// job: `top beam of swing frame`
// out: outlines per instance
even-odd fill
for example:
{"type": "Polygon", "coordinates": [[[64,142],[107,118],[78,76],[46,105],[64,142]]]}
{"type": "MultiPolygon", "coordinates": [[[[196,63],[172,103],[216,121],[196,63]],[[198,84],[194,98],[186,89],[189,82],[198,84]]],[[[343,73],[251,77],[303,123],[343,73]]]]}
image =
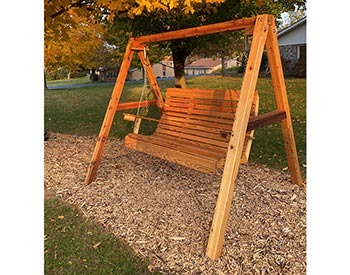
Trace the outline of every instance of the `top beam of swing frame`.
{"type": "Polygon", "coordinates": [[[179,30],[150,35],[138,37],[133,40],[141,45],[150,43],[166,41],[171,40],[181,39],[199,36],[221,33],[229,31],[233,31],[242,30],[255,25],[256,16],[249,18],[245,18],[236,20],[232,20],[224,22],[207,25],[196,27],[179,30]]]}

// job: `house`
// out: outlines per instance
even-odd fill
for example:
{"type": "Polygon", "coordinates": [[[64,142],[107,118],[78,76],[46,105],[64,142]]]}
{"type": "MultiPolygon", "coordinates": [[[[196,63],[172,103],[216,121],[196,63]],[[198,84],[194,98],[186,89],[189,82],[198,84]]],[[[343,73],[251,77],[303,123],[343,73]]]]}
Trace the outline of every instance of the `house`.
{"type": "MultiPolygon", "coordinates": [[[[221,70],[222,66],[222,61],[220,58],[214,59],[216,58],[201,58],[189,64],[185,67],[185,75],[197,75],[210,74],[218,70],[221,70]]],[[[236,58],[225,61],[224,60],[224,65],[225,69],[229,69],[230,68],[239,66],[239,62],[237,59],[239,58],[236,58]]]]}
{"type": "Polygon", "coordinates": [[[306,77],[306,22],[307,20],[305,15],[305,17],[284,29],[278,32],[277,36],[278,38],[278,42],[281,55],[283,69],[286,76],[301,77],[306,77]]]}
{"type": "Polygon", "coordinates": [[[154,64],[152,67],[156,78],[170,77],[174,77],[174,65],[172,56],[166,56],[162,61],[162,62],[154,64]]]}
{"type": "MultiPolygon", "coordinates": [[[[188,76],[197,75],[210,74],[218,70],[221,70],[222,64],[222,60],[219,58],[216,59],[212,58],[203,58],[195,61],[186,66],[185,67],[185,75],[190,75],[188,76]]],[[[159,63],[153,64],[152,67],[155,77],[157,78],[174,77],[174,65],[173,60],[171,56],[167,56],[159,63]]],[[[128,76],[127,80],[139,80],[143,79],[143,69],[135,68],[129,70],[128,76]]],[[[225,69],[227,69],[235,67],[240,66],[240,61],[239,63],[238,58],[226,60],[224,63],[225,69]]]]}
{"type": "MultiPolygon", "coordinates": [[[[166,56],[160,63],[156,63],[152,65],[152,69],[155,77],[157,78],[174,77],[174,73],[173,60],[171,56],[166,56]]],[[[129,70],[127,80],[139,80],[143,79],[143,67],[142,69],[136,68],[134,68],[129,70]]]]}
{"type": "Polygon", "coordinates": [[[119,72],[119,68],[104,68],[100,67],[97,72],[99,80],[101,81],[112,82],[116,81],[119,72]]]}

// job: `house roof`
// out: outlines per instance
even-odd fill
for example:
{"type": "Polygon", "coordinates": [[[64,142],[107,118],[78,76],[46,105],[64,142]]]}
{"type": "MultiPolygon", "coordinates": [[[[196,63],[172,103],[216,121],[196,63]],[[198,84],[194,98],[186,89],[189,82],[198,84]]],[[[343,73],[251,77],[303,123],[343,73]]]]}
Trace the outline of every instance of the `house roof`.
{"type": "Polygon", "coordinates": [[[307,17],[306,16],[304,17],[291,25],[285,28],[278,32],[277,36],[278,36],[279,39],[280,37],[285,35],[289,32],[292,31],[300,26],[304,24],[306,24],[306,19],[307,17]]]}
{"type": "Polygon", "coordinates": [[[203,58],[195,61],[186,66],[186,68],[211,68],[217,66],[221,64],[221,59],[207,58],[203,58]]]}
{"type": "Polygon", "coordinates": [[[278,42],[279,46],[301,45],[306,45],[306,16],[301,19],[293,24],[282,30],[277,34],[278,38],[278,42]]]}

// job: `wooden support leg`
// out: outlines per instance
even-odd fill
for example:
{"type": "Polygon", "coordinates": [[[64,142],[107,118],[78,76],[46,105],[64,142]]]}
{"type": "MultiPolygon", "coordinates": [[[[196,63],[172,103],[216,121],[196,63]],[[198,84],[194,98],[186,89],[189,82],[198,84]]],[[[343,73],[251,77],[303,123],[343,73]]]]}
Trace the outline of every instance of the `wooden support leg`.
{"type": "Polygon", "coordinates": [[[108,107],[105,116],[95,147],[90,164],[89,165],[85,180],[86,185],[91,183],[95,179],[97,172],[98,167],[102,156],[103,149],[108,137],[115,114],[120,98],[132,59],[134,52],[132,49],[133,45],[133,39],[131,39],[128,44],[127,47],[116,83],[114,87],[108,107]]]}
{"type": "Polygon", "coordinates": [[[270,15],[269,18],[269,29],[267,38],[266,43],[266,48],[274,90],[277,108],[277,109],[281,111],[285,111],[286,115],[286,119],[281,121],[281,125],[284,141],[288,164],[292,182],[300,186],[303,186],[298,159],[291,118],[286,89],[278,44],[275,22],[274,21],[274,17],[270,15]]]}
{"type": "Polygon", "coordinates": [[[255,89],[256,85],[266,38],[268,30],[268,24],[267,15],[257,16],[254,30],[252,44],[246,70],[242,85],[240,98],[237,109],[235,122],[234,122],[228,148],[224,170],[212,224],[207,248],[206,255],[213,260],[218,258],[221,254],[223,242],[229,216],[236,178],[238,173],[243,146],[255,89]]]}

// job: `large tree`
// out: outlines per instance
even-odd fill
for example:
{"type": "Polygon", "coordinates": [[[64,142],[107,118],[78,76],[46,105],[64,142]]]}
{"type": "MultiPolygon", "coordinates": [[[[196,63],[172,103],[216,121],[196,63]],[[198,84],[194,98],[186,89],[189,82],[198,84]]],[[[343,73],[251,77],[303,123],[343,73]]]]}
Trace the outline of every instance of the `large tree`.
{"type": "MultiPolygon", "coordinates": [[[[105,44],[103,37],[104,29],[102,25],[81,22],[76,27],[66,30],[65,39],[56,39],[46,40],[44,49],[45,53],[44,57],[45,63],[45,68],[46,72],[53,73],[57,72],[61,69],[64,69],[68,74],[68,79],[71,72],[94,67],[102,66],[103,62],[102,57],[109,53],[109,49],[105,44]]],[[[111,58],[110,54],[108,58],[111,58]]]]}
{"type": "MultiPolygon", "coordinates": [[[[63,69],[67,72],[69,77],[70,73],[77,70],[90,68],[101,65],[102,57],[108,55],[111,51],[106,45],[103,37],[106,27],[100,22],[101,12],[97,10],[94,1],[45,0],[44,25],[44,64],[46,73],[55,73],[63,69]]],[[[111,59],[110,54],[107,59],[111,59]]]]}
{"type": "MultiPolygon", "coordinates": [[[[116,39],[120,42],[126,41],[128,37],[144,35],[180,29],[197,26],[245,17],[253,16],[260,13],[270,13],[277,17],[284,11],[293,10],[297,7],[305,7],[307,0],[286,0],[282,1],[268,0],[122,0],[118,1],[112,0],[45,0],[45,14],[45,28],[47,24],[46,20],[51,22],[59,19],[65,23],[71,20],[70,14],[101,20],[107,19],[114,24],[113,28],[115,32],[120,38],[116,39]]],[[[162,45],[164,49],[168,48],[173,55],[175,74],[175,82],[176,86],[185,86],[184,71],[185,59],[191,52],[199,47],[207,47],[207,41],[214,38],[207,38],[201,37],[199,40],[194,38],[181,40],[171,41],[162,45]]],[[[215,37],[216,44],[224,44],[220,38],[224,36],[217,35],[215,37]]],[[[123,43],[115,45],[122,49],[123,43]]],[[[61,27],[62,36],[64,34],[64,27],[61,27]]]]}
{"type": "MultiPolygon", "coordinates": [[[[305,7],[306,1],[302,0],[287,0],[283,1],[265,0],[228,0],[224,1],[186,0],[138,0],[134,1],[127,1],[130,5],[125,5],[123,9],[111,11],[111,15],[114,19],[113,31],[120,37],[137,36],[169,31],[198,26],[230,20],[253,16],[260,13],[269,13],[278,18],[283,11],[293,10],[297,7],[305,7]]],[[[184,68],[186,59],[193,51],[204,52],[209,49],[213,50],[224,49],[233,43],[238,44],[234,41],[238,38],[229,33],[224,35],[215,35],[204,37],[170,41],[167,43],[163,43],[163,48],[168,48],[172,54],[174,62],[175,86],[181,87],[185,86],[184,68]]]]}

